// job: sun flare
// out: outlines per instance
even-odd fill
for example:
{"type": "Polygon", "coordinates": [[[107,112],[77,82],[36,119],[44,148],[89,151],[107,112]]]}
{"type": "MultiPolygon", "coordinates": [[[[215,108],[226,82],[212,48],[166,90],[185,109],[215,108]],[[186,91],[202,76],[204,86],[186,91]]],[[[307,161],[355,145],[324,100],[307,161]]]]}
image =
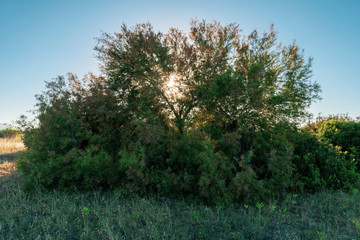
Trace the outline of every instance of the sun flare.
{"type": "Polygon", "coordinates": [[[171,75],[169,78],[169,80],[167,84],[167,87],[170,89],[174,87],[175,85],[175,80],[176,76],[175,75],[171,75]]]}
{"type": "Polygon", "coordinates": [[[164,88],[165,94],[171,101],[175,101],[181,97],[182,95],[180,88],[181,90],[181,82],[179,81],[180,77],[178,74],[174,73],[172,73],[168,78],[165,84],[164,88]]]}

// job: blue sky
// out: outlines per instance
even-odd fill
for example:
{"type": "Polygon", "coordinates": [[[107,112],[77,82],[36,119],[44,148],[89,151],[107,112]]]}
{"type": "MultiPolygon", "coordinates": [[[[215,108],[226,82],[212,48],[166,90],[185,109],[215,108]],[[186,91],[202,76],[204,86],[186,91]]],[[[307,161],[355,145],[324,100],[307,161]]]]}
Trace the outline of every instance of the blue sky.
{"type": "Polygon", "coordinates": [[[313,80],[318,82],[322,89],[322,100],[312,105],[310,111],[316,116],[320,113],[324,115],[346,113],[353,117],[360,116],[360,1],[356,0],[337,1],[333,0],[304,0],[300,1],[280,0],[265,0],[243,1],[239,0],[205,1],[188,0],[176,1],[140,1],[82,0],[42,1],[38,0],[26,1],[0,0],[0,122],[10,123],[29,110],[34,109],[35,99],[34,95],[44,90],[45,82],[71,71],[80,77],[89,72],[98,73],[98,63],[94,56],[95,38],[100,36],[101,30],[110,33],[119,31],[122,22],[131,27],[138,23],[150,22],[156,30],[166,32],[172,26],[188,31],[190,18],[194,18],[219,21],[223,24],[237,22],[246,34],[256,29],[260,32],[266,31],[271,23],[275,24],[279,40],[285,44],[291,44],[293,40],[305,51],[305,56],[314,58],[313,71],[314,75],[313,80]]]}

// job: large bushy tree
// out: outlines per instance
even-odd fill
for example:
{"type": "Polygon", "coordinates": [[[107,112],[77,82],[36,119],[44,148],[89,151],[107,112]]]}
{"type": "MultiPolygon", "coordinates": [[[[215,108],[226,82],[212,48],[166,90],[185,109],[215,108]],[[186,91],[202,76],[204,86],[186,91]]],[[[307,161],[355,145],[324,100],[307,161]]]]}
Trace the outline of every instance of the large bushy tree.
{"type": "MultiPolygon", "coordinates": [[[[68,80],[62,76],[47,84],[47,91],[38,96],[38,127],[25,131],[25,142],[29,150],[19,162],[19,166],[27,180],[27,186],[31,188],[38,184],[51,188],[73,189],[114,188],[142,194],[149,193],[202,200],[209,203],[227,203],[247,198],[260,200],[296,187],[295,180],[307,181],[303,188],[317,186],[309,183],[310,179],[319,179],[314,177],[302,178],[293,173],[299,169],[306,173],[307,162],[315,161],[318,155],[307,156],[307,149],[296,149],[299,156],[294,158],[293,146],[295,141],[302,142],[303,138],[297,138],[296,124],[308,116],[307,109],[312,101],[319,99],[320,86],[311,80],[311,59],[306,60],[302,52],[295,43],[285,47],[277,42],[277,35],[273,28],[261,35],[255,31],[248,35],[242,34],[237,23],[224,26],[219,23],[193,20],[188,34],[176,29],[171,29],[166,34],[155,32],[150,24],[141,24],[129,29],[124,25],[118,33],[110,34],[104,33],[99,39],[96,48],[101,65],[102,77],[90,75],[81,80],[70,73],[68,80]],[[294,160],[305,159],[303,164],[294,164],[294,160]]],[[[352,167],[346,174],[351,173],[355,177],[344,177],[351,187],[357,176],[352,167]]],[[[333,152],[334,166],[341,166],[341,159],[333,152]]]]}
{"type": "Polygon", "coordinates": [[[150,24],[142,24],[130,29],[124,25],[119,33],[109,34],[104,33],[97,46],[98,56],[101,61],[103,73],[107,76],[112,87],[118,92],[122,102],[135,117],[146,118],[150,115],[163,119],[181,132],[197,123],[213,120],[235,125],[244,124],[259,127],[260,123],[272,124],[283,121],[297,121],[307,116],[307,109],[314,100],[319,99],[319,85],[311,80],[311,59],[306,60],[298,46],[294,43],[289,46],[284,46],[277,42],[277,35],[272,26],[269,31],[260,36],[256,30],[248,35],[242,35],[237,23],[224,26],[217,22],[208,23],[204,21],[192,20],[189,35],[173,27],[167,34],[155,32],[150,24]]]}

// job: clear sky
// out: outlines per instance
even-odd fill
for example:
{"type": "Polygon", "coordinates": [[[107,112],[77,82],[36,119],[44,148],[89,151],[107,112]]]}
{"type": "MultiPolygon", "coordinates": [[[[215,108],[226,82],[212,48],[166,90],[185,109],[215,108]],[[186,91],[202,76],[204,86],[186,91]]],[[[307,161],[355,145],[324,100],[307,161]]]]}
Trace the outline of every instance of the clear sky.
{"type": "Polygon", "coordinates": [[[313,72],[313,80],[321,84],[323,100],[312,105],[310,111],[316,116],[319,112],[323,115],[345,113],[353,117],[360,116],[360,1],[356,0],[293,0],[255,0],[251,1],[233,0],[212,1],[184,0],[180,1],[100,0],[68,0],[56,1],[42,0],[22,1],[0,0],[0,123],[10,123],[29,110],[34,109],[35,99],[34,95],[44,90],[45,82],[58,76],[71,72],[81,77],[88,72],[98,73],[98,63],[94,56],[95,38],[100,36],[101,30],[110,33],[119,31],[122,22],[131,27],[138,23],[150,22],[155,30],[166,32],[171,27],[176,27],[188,32],[190,19],[194,18],[219,21],[223,24],[237,22],[246,34],[255,29],[263,33],[272,22],[279,33],[279,40],[285,44],[291,44],[293,40],[305,51],[305,57],[314,57],[313,72]]]}

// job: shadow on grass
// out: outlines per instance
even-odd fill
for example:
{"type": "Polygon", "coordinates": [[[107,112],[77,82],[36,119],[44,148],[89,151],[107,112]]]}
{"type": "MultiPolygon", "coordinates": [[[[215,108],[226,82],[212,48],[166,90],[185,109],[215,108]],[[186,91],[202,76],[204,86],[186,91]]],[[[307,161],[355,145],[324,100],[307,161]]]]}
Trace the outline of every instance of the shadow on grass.
{"type": "Polygon", "coordinates": [[[7,161],[8,162],[15,162],[24,151],[17,151],[19,152],[10,153],[0,154],[0,163],[7,161]]]}
{"type": "Polygon", "coordinates": [[[0,180],[8,180],[14,178],[17,173],[16,165],[16,161],[19,157],[24,151],[18,151],[18,152],[2,154],[0,154],[0,180]]]}

